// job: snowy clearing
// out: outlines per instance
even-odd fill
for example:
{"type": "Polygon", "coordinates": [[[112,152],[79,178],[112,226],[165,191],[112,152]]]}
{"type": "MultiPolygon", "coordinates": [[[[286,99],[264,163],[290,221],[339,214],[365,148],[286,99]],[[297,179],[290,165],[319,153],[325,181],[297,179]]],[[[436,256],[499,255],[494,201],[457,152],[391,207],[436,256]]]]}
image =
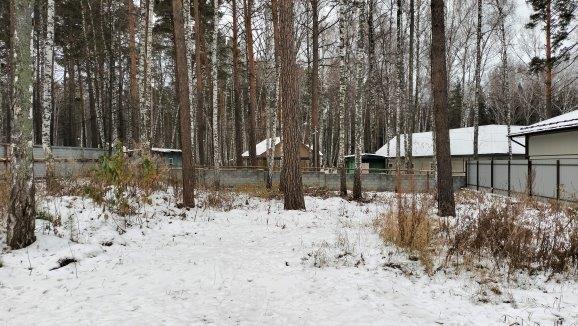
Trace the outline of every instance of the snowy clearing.
{"type": "Polygon", "coordinates": [[[336,198],[325,199],[306,197],[307,212],[285,212],[281,201],[269,201],[237,195],[232,210],[196,209],[188,211],[177,209],[171,193],[156,193],[151,204],[142,207],[128,226],[87,199],[75,197],[46,198],[40,204],[41,209],[60,219],[62,224],[55,232],[45,220],[37,220],[37,242],[28,248],[3,254],[0,272],[0,324],[5,325],[93,325],[131,325],[154,324],[180,325],[203,324],[226,325],[437,325],[531,325],[578,324],[578,285],[574,282],[544,282],[541,276],[513,286],[501,283],[496,293],[467,276],[449,276],[442,272],[427,276],[418,262],[408,260],[394,248],[385,246],[373,227],[374,217],[388,209],[388,194],[378,194],[370,204],[360,204],[336,198]],[[491,298],[487,304],[480,301],[480,294],[491,298]]]}

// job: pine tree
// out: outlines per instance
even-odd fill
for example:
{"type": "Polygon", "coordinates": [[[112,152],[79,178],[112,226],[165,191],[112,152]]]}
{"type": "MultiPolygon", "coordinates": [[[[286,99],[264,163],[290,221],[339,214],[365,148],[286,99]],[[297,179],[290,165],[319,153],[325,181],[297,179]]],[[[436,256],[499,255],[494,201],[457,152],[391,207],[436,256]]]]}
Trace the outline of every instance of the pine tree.
{"type": "Polygon", "coordinates": [[[277,7],[279,26],[279,54],[280,68],[281,102],[284,122],[283,127],[284,141],[283,145],[284,161],[286,168],[284,199],[284,208],[287,210],[305,210],[305,205],[303,194],[300,166],[299,147],[300,142],[297,127],[297,112],[298,106],[297,102],[299,89],[297,77],[296,52],[294,36],[294,4],[293,0],[277,0],[277,7]]]}
{"type": "Polygon", "coordinates": [[[446,53],[444,0],[431,0],[432,41],[431,50],[431,80],[434,110],[436,155],[437,165],[437,183],[438,215],[443,216],[455,216],[455,203],[453,191],[452,166],[451,162],[449,133],[448,122],[448,82],[446,66],[446,53]]]}
{"type": "Polygon", "coordinates": [[[183,15],[183,0],[172,0],[172,6],[174,41],[176,62],[175,63],[176,67],[177,91],[178,102],[180,118],[180,124],[182,159],[183,203],[184,207],[194,207],[195,203],[194,193],[195,183],[195,175],[193,158],[192,153],[190,111],[188,71],[187,54],[185,36],[185,25],[183,15]]]}
{"type": "Polygon", "coordinates": [[[568,29],[575,18],[575,15],[578,4],[577,0],[525,0],[532,6],[533,12],[530,16],[530,21],[526,26],[529,28],[536,28],[540,23],[544,25],[543,29],[545,33],[545,58],[536,56],[532,60],[530,64],[530,70],[534,72],[545,72],[545,112],[547,117],[553,117],[555,113],[553,106],[553,79],[554,67],[560,63],[569,59],[571,51],[578,43],[572,42],[565,44],[570,37],[568,29]]]}

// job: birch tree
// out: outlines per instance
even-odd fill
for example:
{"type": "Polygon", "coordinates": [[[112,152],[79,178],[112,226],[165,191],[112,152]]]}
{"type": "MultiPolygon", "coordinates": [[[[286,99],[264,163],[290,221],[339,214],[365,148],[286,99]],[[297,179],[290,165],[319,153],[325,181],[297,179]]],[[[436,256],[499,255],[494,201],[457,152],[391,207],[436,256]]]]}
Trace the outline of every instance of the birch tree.
{"type": "Polygon", "coordinates": [[[144,151],[150,150],[151,142],[151,100],[152,75],[151,70],[152,39],[154,7],[154,0],[141,0],[141,36],[139,69],[140,75],[139,100],[140,114],[140,140],[141,146],[144,151]]]}
{"type": "Polygon", "coordinates": [[[191,119],[191,138],[193,145],[192,154],[194,159],[199,156],[195,153],[198,147],[194,145],[196,142],[196,130],[194,100],[193,96],[194,92],[194,87],[193,83],[194,77],[194,37],[193,18],[191,14],[191,0],[183,0],[183,13],[185,28],[185,42],[187,57],[187,70],[188,78],[189,100],[189,108],[191,119]]]}
{"type": "Polygon", "coordinates": [[[33,163],[33,109],[32,105],[33,89],[33,61],[32,57],[33,49],[32,34],[33,0],[11,0],[10,7],[11,17],[15,19],[11,36],[12,40],[13,66],[12,74],[13,86],[13,116],[11,156],[11,188],[9,201],[7,225],[7,235],[6,244],[13,249],[20,249],[28,246],[35,241],[35,193],[33,163]]]}
{"type": "Polygon", "coordinates": [[[50,135],[51,131],[52,111],[52,88],[53,74],[54,22],[54,0],[47,0],[46,17],[46,36],[44,42],[44,57],[43,80],[42,107],[43,111],[42,128],[42,145],[44,150],[44,154],[47,174],[47,181],[50,180],[49,174],[51,173],[52,167],[52,162],[51,139],[50,135]]]}
{"type": "Polygon", "coordinates": [[[355,65],[357,84],[355,110],[355,166],[353,192],[353,200],[362,200],[362,183],[361,179],[362,169],[362,159],[364,127],[367,128],[370,126],[363,126],[363,107],[365,96],[365,91],[367,80],[367,73],[366,69],[367,65],[365,37],[366,37],[366,26],[367,22],[366,15],[366,2],[362,0],[357,2],[357,6],[362,9],[359,10],[358,29],[356,52],[356,60],[355,65]]]}
{"type": "Polygon", "coordinates": [[[220,189],[220,171],[221,159],[219,133],[219,120],[218,77],[218,45],[219,11],[219,0],[214,0],[213,3],[213,37],[211,49],[212,57],[212,92],[213,90],[212,99],[212,115],[213,149],[213,157],[215,178],[214,185],[216,189],[220,189]]]}
{"type": "Polygon", "coordinates": [[[347,65],[346,60],[348,44],[347,36],[348,18],[348,0],[340,0],[339,5],[339,36],[340,40],[339,47],[339,67],[340,71],[339,76],[340,81],[339,92],[339,143],[338,168],[340,175],[340,193],[341,197],[346,197],[347,195],[346,173],[345,166],[345,134],[346,124],[345,120],[347,76],[347,65]]]}

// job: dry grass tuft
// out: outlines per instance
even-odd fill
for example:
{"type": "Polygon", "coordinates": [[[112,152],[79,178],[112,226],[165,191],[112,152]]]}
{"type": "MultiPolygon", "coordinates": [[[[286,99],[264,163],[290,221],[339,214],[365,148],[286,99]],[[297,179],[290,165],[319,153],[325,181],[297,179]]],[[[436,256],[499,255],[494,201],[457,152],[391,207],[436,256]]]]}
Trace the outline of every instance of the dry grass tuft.
{"type": "Polygon", "coordinates": [[[252,197],[262,198],[267,200],[278,199],[283,199],[283,194],[279,190],[278,185],[273,185],[272,189],[267,189],[264,185],[255,185],[245,184],[247,185],[238,186],[234,188],[233,192],[246,194],[252,197]]]}
{"type": "Polygon", "coordinates": [[[439,230],[437,221],[430,216],[430,212],[433,207],[434,203],[431,196],[414,194],[405,195],[397,194],[397,204],[395,210],[391,210],[381,215],[376,219],[375,224],[382,239],[386,242],[394,245],[406,251],[411,256],[418,257],[429,275],[433,272],[434,258],[439,249],[439,230]]]}
{"type": "Polygon", "coordinates": [[[458,265],[463,264],[467,266],[490,264],[490,267],[505,270],[509,276],[516,272],[525,272],[532,274],[539,272],[548,272],[554,274],[576,271],[578,267],[578,215],[576,210],[557,203],[553,204],[542,203],[527,198],[520,201],[510,199],[482,202],[477,211],[473,211],[457,220],[452,227],[452,233],[448,243],[447,262],[451,259],[458,265]]]}
{"type": "Polygon", "coordinates": [[[229,211],[235,208],[234,202],[235,198],[233,193],[226,191],[212,191],[208,193],[203,202],[203,208],[210,208],[225,211],[229,211]]]}

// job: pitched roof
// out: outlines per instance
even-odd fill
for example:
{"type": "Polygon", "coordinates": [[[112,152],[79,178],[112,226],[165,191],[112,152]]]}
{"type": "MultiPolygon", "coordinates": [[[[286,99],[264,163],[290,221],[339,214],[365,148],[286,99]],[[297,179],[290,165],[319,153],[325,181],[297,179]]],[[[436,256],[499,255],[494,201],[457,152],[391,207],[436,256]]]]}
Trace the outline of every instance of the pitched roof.
{"type": "Polygon", "coordinates": [[[577,110],[549,119],[542,121],[526,127],[522,127],[519,131],[513,132],[509,136],[518,136],[537,133],[551,131],[566,129],[571,128],[578,128],[578,110],[577,110]]]}
{"type": "MultiPolygon", "coordinates": [[[[263,154],[267,151],[268,147],[268,146],[267,142],[269,138],[266,138],[266,139],[262,141],[256,145],[256,156],[259,156],[263,154]]],[[[274,139],[274,143],[271,145],[274,147],[281,143],[281,138],[279,137],[275,137],[274,139]]],[[[242,153],[242,157],[249,157],[249,151],[244,151],[246,152],[242,153]]],[[[311,151],[312,150],[311,146],[307,145],[303,145],[311,151]]],[[[323,155],[320,151],[319,154],[320,156],[324,156],[323,155]]]]}
{"type": "MultiPolygon", "coordinates": [[[[266,139],[262,141],[256,145],[256,154],[257,156],[261,155],[267,151],[268,147],[268,142],[269,138],[266,138],[266,139]]],[[[281,138],[280,137],[277,137],[273,138],[274,142],[272,145],[274,147],[280,143],[281,142],[281,138]]],[[[249,157],[249,151],[245,151],[242,155],[244,157],[249,157]]]]}
{"type": "MultiPolygon", "coordinates": [[[[487,125],[479,127],[478,152],[480,155],[501,154],[508,154],[508,134],[506,125],[487,125]]],[[[450,129],[450,150],[452,156],[464,156],[473,155],[474,127],[450,129]]],[[[412,134],[412,153],[414,157],[424,157],[433,156],[433,139],[432,132],[423,132],[412,134]]],[[[388,142],[389,148],[385,145],[375,153],[387,157],[396,157],[396,136],[388,142]]],[[[526,149],[522,146],[512,141],[512,154],[524,154],[526,149]]],[[[404,141],[405,135],[401,135],[400,140],[400,147],[401,155],[404,156],[405,150],[405,146],[404,141]]],[[[520,130],[521,126],[511,126],[511,131],[516,131],[520,130]]]]}

